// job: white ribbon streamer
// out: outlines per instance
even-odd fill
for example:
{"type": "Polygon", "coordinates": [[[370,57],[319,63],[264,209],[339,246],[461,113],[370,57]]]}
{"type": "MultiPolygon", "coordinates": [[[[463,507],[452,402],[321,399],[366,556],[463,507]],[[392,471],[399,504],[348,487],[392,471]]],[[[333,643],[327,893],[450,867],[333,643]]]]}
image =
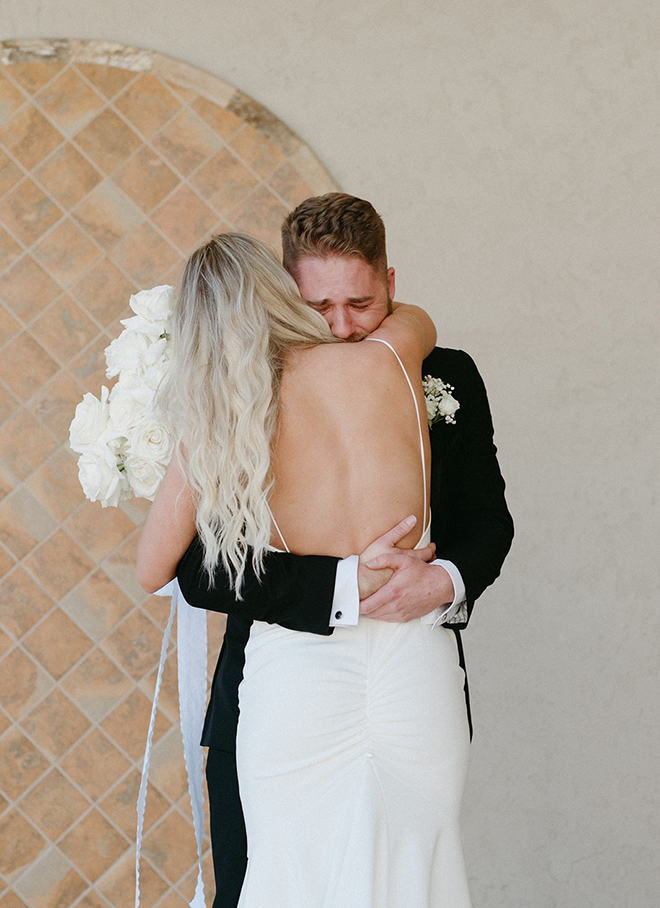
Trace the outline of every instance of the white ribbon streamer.
{"type": "Polygon", "coordinates": [[[180,590],[178,582],[174,580],[155,594],[172,597],[169,619],[164,633],[148,733],[137,805],[136,868],[136,887],[135,908],[140,908],[139,873],[150,760],[157,707],[166,657],[175,613],[179,602],[177,629],[178,671],[180,716],[184,752],[198,856],[198,875],[196,889],[190,908],[205,908],[204,885],[202,875],[202,847],[204,830],[203,779],[203,751],[200,743],[206,703],[207,635],[206,611],[192,607],[186,602],[180,590]]]}
{"type": "Polygon", "coordinates": [[[177,630],[178,674],[180,714],[182,737],[198,856],[198,876],[195,894],[189,908],[205,908],[204,889],[202,874],[202,848],[204,833],[204,768],[201,742],[206,702],[207,655],[207,623],[205,610],[191,607],[181,593],[177,583],[179,602],[177,630]]]}

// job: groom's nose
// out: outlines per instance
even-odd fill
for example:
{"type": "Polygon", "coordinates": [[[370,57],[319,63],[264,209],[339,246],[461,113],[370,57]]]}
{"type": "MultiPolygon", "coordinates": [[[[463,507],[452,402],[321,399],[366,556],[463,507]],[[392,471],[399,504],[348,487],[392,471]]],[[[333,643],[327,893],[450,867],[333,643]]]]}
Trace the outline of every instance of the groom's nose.
{"type": "Polygon", "coordinates": [[[345,339],[352,336],[356,332],[356,327],[353,322],[350,313],[341,307],[336,307],[328,317],[329,326],[334,336],[345,339]]]}

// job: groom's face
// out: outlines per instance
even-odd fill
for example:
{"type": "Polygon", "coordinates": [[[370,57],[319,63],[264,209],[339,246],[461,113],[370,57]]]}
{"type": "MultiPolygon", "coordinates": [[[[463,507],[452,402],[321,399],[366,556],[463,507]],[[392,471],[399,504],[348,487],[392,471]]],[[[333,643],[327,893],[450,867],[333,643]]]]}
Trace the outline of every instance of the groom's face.
{"type": "Polygon", "coordinates": [[[393,267],[386,272],[370,265],[358,256],[331,255],[322,257],[305,256],[297,263],[293,275],[302,297],[325,318],[335,336],[351,341],[358,341],[374,331],[391,311],[395,285],[393,267]]]}

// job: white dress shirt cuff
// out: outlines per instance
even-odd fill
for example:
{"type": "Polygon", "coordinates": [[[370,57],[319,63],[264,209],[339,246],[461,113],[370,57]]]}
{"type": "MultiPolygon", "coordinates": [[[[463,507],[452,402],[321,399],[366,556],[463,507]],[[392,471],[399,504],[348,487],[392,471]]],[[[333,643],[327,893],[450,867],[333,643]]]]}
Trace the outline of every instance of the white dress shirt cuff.
{"type": "Polygon", "coordinates": [[[337,568],[331,615],[329,623],[330,627],[343,626],[357,626],[359,617],[359,606],[358,571],[359,555],[353,555],[339,561],[337,568]]]}
{"type": "Polygon", "coordinates": [[[465,586],[459,570],[452,562],[442,559],[436,559],[430,564],[442,566],[449,575],[452,581],[454,589],[454,599],[450,605],[437,608],[420,619],[421,623],[436,626],[465,620],[467,616],[467,608],[465,586]]]}

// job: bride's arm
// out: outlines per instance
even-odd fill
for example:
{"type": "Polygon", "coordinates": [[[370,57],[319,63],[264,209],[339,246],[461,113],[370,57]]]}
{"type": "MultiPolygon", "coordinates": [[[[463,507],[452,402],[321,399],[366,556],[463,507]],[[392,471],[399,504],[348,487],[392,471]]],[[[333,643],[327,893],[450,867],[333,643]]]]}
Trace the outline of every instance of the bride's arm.
{"type": "Polygon", "coordinates": [[[175,452],[153,502],[138,544],[137,557],[137,579],[146,592],[153,593],[174,578],[178,563],[195,536],[195,522],[196,510],[193,494],[181,466],[180,455],[175,452]]]}
{"type": "Polygon", "coordinates": [[[437,334],[432,318],[420,307],[394,302],[393,311],[370,336],[388,341],[403,358],[407,354],[421,360],[428,356],[435,346],[437,334]]]}

